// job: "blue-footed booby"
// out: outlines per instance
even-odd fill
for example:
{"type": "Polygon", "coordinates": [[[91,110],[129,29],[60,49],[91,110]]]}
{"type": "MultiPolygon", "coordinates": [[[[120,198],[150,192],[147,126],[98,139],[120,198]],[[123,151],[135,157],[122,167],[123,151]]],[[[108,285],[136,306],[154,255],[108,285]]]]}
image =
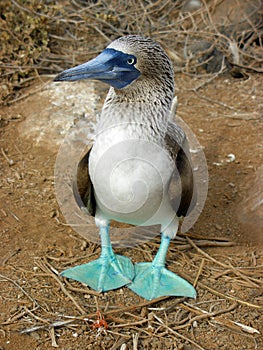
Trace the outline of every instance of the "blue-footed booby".
{"type": "Polygon", "coordinates": [[[99,229],[101,241],[101,256],[97,260],[65,270],[61,275],[81,282],[98,291],[107,291],[126,285],[137,294],[149,300],[162,296],[183,296],[195,298],[196,292],[192,284],[165,268],[166,255],[170,242],[178,231],[179,217],[184,216],[190,211],[194,201],[193,175],[189,158],[189,150],[185,134],[182,129],[170,120],[170,116],[174,92],[174,73],[171,61],[160,45],[151,39],[135,35],[128,35],[115,40],[95,58],[85,63],[61,72],[54,81],[75,81],[83,79],[99,80],[111,86],[105,101],[97,124],[96,135],[92,148],[79,164],[79,174],[87,172],[86,177],[87,187],[79,182],[79,190],[82,194],[83,201],[91,214],[95,216],[95,222],[99,229]],[[110,239],[109,230],[111,220],[140,226],[161,225],[161,241],[159,249],[153,261],[133,264],[129,258],[114,253],[110,239]],[[173,175],[177,174],[178,181],[177,198],[171,198],[170,191],[173,175]]]}

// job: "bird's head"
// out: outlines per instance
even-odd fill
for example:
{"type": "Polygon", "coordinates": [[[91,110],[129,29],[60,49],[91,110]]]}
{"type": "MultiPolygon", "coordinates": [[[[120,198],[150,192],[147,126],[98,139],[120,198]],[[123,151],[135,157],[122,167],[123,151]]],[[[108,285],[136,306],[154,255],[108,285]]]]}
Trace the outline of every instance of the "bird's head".
{"type": "Polygon", "coordinates": [[[166,83],[173,85],[173,69],[170,60],[160,45],[153,41],[152,39],[134,35],[128,35],[115,40],[103,51],[95,58],[87,62],[72,68],[65,70],[56,76],[55,81],[74,81],[88,79],[99,80],[108,84],[116,89],[122,89],[141,79],[142,77],[150,79],[156,79],[157,83],[162,76],[166,81],[166,83]]]}

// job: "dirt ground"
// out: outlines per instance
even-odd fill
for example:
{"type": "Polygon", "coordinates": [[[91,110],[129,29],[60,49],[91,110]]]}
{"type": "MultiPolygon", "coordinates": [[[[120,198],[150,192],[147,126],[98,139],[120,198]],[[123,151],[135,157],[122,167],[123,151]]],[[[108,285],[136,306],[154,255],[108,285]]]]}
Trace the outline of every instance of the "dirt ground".
{"type": "MultiPolygon", "coordinates": [[[[238,79],[225,75],[212,79],[176,74],[178,90],[178,113],[191,128],[204,148],[209,172],[209,190],[205,206],[197,222],[191,230],[172,243],[168,256],[168,268],[196,284],[198,295],[196,300],[169,297],[147,302],[126,288],[102,294],[98,294],[81,284],[61,278],[58,273],[66,267],[93,260],[100,252],[99,246],[86,240],[69,227],[61,214],[56,201],[54,186],[54,164],[66,121],[57,126],[59,138],[54,135],[56,114],[58,109],[69,118],[68,106],[77,106],[74,95],[68,98],[69,104],[62,100],[58,108],[48,93],[53,85],[47,82],[35,85],[25,92],[28,97],[8,107],[2,108],[0,123],[1,176],[0,229],[1,240],[0,253],[0,350],[37,349],[51,349],[55,347],[62,349],[176,349],[180,350],[209,349],[263,349],[263,291],[262,287],[263,261],[262,147],[263,123],[262,75],[252,73],[247,80],[238,79]],[[98,309],[106,321],[98,323],[98,309]]],[[[157,250],[159,241],[158,236],[155,240],[133,248],[116,249],[136,262],[151,260],[157,250]]],[[[105,95],[96,85],[92,93],[87,82],[87,95],[93,93],[92,99],[98,94],[105,95]]],[[[82,113],[77,107],[73,119],[81,117],[82,113]]],[[[102,99],[97,99],[94,106],[100,108],[102,99]]]]}

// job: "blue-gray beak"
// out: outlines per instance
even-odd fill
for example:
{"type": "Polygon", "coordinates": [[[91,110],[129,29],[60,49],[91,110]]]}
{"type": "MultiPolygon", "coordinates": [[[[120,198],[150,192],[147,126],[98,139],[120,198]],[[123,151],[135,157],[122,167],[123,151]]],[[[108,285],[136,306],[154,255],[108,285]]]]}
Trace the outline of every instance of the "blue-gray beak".
{"type": "Polygon", "coordinates": [[[99,80],[104,82],[118,89],[120,89],[130,84],[131,82],[139,77],[140,73],[134,65],[136,62],[135,57],[116,50],[107,48],[100,54],[95,58],[85,63],[69,69],[64,71],[57,75],[54,81],[74,81],[86,79],[90,79],[99,80]]]}

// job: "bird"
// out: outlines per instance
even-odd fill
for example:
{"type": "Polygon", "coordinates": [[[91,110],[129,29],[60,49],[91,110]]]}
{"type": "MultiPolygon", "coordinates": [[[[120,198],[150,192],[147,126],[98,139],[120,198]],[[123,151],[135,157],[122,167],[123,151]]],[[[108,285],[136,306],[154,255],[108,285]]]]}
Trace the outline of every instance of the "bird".
{"type": "Polygon", "coordinates": [[[96,135],[92,147],[79,163],[77,191],[90,214],[95,216],[95,223],[99,230],[101,245],[101,253],[99,259],[65,270],[60,274],[64,277],[79,281],[100,292],[104,292],[126,286],[138,295],[148,300],[155,299],[164,296],[180,296],[196,298],[196,290],[189,282],[166,268],[166,256],[171,241],[177,234],[180,217],[185,217],[195,205],[195,188],[187,138],[183,130],[171,118],[175,86],[173,65],[167,54],[160,44],[150,38],[137,35],[126,35],[115,39],[96,57],[80,65],[63,71],[54,78],[55,82],[87,80],[96,80],[109,84],[109,90],[96,125],[96,135]],[[110,237],[110,224],[113,220],[118,222],[141,226],[160,225],[161,242],[153,261],[133,263],[127,256],[115,254],[110,237]],[[171,187],[176,187],[174,193],[171,187]]]}

